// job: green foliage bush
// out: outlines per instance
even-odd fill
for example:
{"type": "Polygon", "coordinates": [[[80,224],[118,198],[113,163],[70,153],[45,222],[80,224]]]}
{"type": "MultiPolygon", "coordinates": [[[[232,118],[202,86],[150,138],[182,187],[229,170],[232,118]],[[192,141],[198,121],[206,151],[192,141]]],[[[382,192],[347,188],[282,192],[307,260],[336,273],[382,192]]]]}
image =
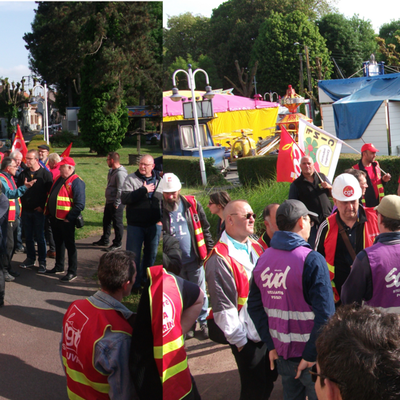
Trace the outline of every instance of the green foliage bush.
{"type": "Polygon", "coordinates": [[[84,142],[80,136],[75,136],[72,132],[65,130],[58,133],[50,138],[50,143],[55,147],[67,147],[71,142],[73,143],[73,147],[77,148],[81,148],[86,147],[86,146],[84,142]]]}
{"type": "MultiPolygon", "coordinates": [[[[178,176],[185,187],[202,185],[201,175],[198,157],[170,156],[163,156],[163,165],[164,173],[171,172],[178,176]]],[[[208,185],[212,186],[228,184],[221,174],[213,165],[215,161],[211,158],[204,158],[207,179],[208,185]]]]}
{"type": "MultiPolygon", "coordinates": [[[[27,146],[27,149],[30,150],[38,150],[38,146],[43,145],[47,145],[47,142],[43,140],[43,135],[35,135],[32,139],[27,146]]],[[[51,145],[52,144],[48,145],[50,150],[49,149],[49,153],[51,153],[54,151],[51,145]]]]}

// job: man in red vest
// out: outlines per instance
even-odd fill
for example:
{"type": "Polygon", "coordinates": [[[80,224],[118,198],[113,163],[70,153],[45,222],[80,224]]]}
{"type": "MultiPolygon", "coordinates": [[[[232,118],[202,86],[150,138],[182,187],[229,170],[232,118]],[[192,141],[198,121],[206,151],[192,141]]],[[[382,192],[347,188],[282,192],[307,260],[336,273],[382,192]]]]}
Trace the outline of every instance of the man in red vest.
{"type": "Polygon", "coordinates": [[[376,212],[371,208],[365,208],[359,205],[359,200],[362,194],[362,190],[357,179],[352,175],[345,173],[336,177],[332,187],[332,196],[337,210],[321,224],[317,234],[316,245],[315,249],[324,256],[328,265],[336,305],[340,305],[340,299],[341,289],[349,274],[354,260],[357,254],[362,250],[372,245],[376,236],[379,234],[376,212]]]}
{"type": "Polygon", "coordinates": [[[132,326],[131,318],[133,313],[121,303],[124,296],[129,295],[135,279],[136,271],[133,252],[121,250],[105,253],[100,259],[98,273],[101,289],[89,298],[75,301],[70,305],[64,317],[62,335],[60,346],[61,360],[66,372],[68,397],[72,399],[98,400],[103,399],[128,400],[137,399],[133,383],[129,373],[129,351],[131,342],[132,326]]]}
{"type": "Polygon", "coordinates": [[[5,157],[2,162],[1,165],[0,179],[2,183],[2,191],[9,200],[8,226],[7,233],[7,263],[4,273],[6,282],[14,281],[15,277],[20,276],[19,272],[12,270],[11,265],[11,260],[14,254],[19,222],[19,218],[21,210],[20,197],[24,195],[27,190],[37,181],[33,180],[29,182],[25,179],[25,184],[17,188],[14,178],[16,174],[17,166],[16,161],[9,157],[5,157]]]}
{"type": "MultiPolygon", "coordinates": [[[[210,231],[210,225],[201,204],[197,202],[194,196],[184,196],[180,194],[181,187],[181,183],[178,177],[172,173],[165,173],[162,180],[163,200],[163,230],[176,237],[179,241],[182,252],[182,262],[183,266],[180,276],[185,279],[198,285],[204,293],[204,303],[198,319],[203,340],[208,338],[208,330],[206,321],[208,305],[208,301],[205,284],[205,277],[203,263],[214,244],[210,231]]],[[[187,338],[193,338],[195,330],[195,324],[187,334],[187,338]]]]}
{"type": "Polygon", "coordinates": [[[60,176],[53,184],[49,193],[45,209],[46,215],[50,215],[50,220],[56,248],[56,262],[54,268],[45,272],[49,274],[64,273],[65,249],[68,251],[68,271],[60,280],[64,282],[69,282],[77,278],[77,250],[75,242],[75,230],[76,220],[85,207],[85,184],[81,178],[75,173],[75,161],[70,157],[64,157],[60,163],[60,176]]]}
{"type": "Polygon", "coordinates": [[[368,186],[365,195],[365,207],[374,207],[378,205],[384,195],[384,189],[383,185],[392,179],[390,174],[385,174],[381,177],[381,170],[378,161],[375,161],[377,152],[380,151],[371,143],[365,143],[361,149],[362,157],[358,164],[354,165],[352,168],[361,170],[367,173],[367,182],[368,186]]]}
{"type": "Polygon", "coordinates": [[[214,247],[205,263],[206,276],[213,314],[209,317],[210,339],[223,343],[221,335],[230,346],[238,367],[241,383],[241,389],[240,400],[261,400],[268,399],[273,388],[277,375],[275,370],[271,371],[268,356],[267,345],[262,342],[247,309],[247,300],[249,292],[249,282],[258,259],[263,252],[263,247],[249,236],[254,232],[255,215],[246,200],[236,200],[228,203],[224,210],[225,230],[222,234],[220,239],[214,247]],[[220,332],[219,337],[213,335],[216,330],[220,332]]]}

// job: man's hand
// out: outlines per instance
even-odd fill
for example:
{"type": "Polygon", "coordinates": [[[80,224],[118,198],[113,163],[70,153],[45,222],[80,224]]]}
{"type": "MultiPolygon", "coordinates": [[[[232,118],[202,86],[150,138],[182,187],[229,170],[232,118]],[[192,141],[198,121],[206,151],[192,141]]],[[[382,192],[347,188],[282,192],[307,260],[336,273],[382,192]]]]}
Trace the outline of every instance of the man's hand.
{"type": "Polygon", "coordinates": [[[386,183],[386,182],[390,181],[391,177],[392,176],[388,173],[386,174],[382,177],[382,181],[386,183]]]}
{"type": "Polygon", "coordinates": [[[278,359],[278,355],[276,349],[274,349],[269,351],[270,369],[273,370],[275,369],[275,365],[274,361],[278,359]]]}
{"type": "Polygon", "coordinates": [[[309,362],[303,359],[302,359],[299,364],[297,368],[297,373],[295,377],[295,379],[298,379],[300,376],[303,370],[307,369],[305,368],[310,368],[317,362],[309,362]]]}
{"type": "Polygon", "coordinates": [[[152,184],[147,185],[145,181],[143,184],[143,186],[147,189],[148,193],[150,193],[154,192],[155,188],[155,186],[156,185],[152,184]]]}
{"type": "Polygon", "coordinates": [[[39,212],[43,212],[43,210],[40,206],[38,207],[37,207],[33,210],[39,212]]]}
{"type": "Polygon", "coordinates": [[[36,182],[37,181],[36,179],[28,182],[27,178],[25,178],[25,180],[24,185],[28,188],[32,187],[36,182]]]}
{"type": "Polygon", "coordinates": [[[332,187],[328,182],[324,181],[322,182],[321,183],[321,187],[325,189],[331,190],[332,188],[332,187]]]}

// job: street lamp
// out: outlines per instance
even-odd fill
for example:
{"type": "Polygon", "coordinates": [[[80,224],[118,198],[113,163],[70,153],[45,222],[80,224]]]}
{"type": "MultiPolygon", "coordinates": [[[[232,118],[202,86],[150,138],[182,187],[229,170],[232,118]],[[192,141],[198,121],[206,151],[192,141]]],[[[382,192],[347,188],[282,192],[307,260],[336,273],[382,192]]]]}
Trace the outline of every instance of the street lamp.
{"type": "Polygon", "coordinates": [[[196,87],[195,84],[195,75],[197,72],[201,72],[205,75],[206,79],[206,92],[203,96],[205,99],[210,100],[214,97],[214,93],[212,93],[212,89],[209,83],[209,78],[207,73],[202,69],[197,69],[194,71],[192,71],[192,65],[188,63],[188,72],[182,69],[179,69],[174,72],[172,77],[173,83],[172,96],[170,96],[171,100],[176,102],[180,101],[182,97],[179,93],[176,83],[175,77],[178,72],[182,72],[186,74],[189,87],[191,91],[193,107],[193,114],[195,122],[195,129],[196,137],[199,149],[200,167],[202,182],[203,186],[207,186],[207,181],[204,161],[201,142],[200,133],[197,110],[196,103],[195,93],[194,91],[196,87]]]}
{"type": "Polygon", "coordinates": [[[44,116],[44,140],[49,144],[48,122],[48,114],[47,95],[47,87],[46,82],[44,82],[44,86],[41,85],[36,83],[36,84],[33,89],[33,94],[37,88],[42,89],[44,92],[44,101],[45,105],[44,116]]]}

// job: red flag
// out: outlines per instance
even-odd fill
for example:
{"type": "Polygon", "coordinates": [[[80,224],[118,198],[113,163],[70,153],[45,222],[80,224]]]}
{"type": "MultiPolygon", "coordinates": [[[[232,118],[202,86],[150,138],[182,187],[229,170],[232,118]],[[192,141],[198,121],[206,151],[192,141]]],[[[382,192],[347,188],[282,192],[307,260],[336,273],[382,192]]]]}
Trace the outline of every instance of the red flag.
{"type": "Polygon", "coordinates": [[[288,133],[282,125],[281,130],[281,135],[279,153],[277,163],[277,182],[292,182],[299,176],[301,172],[300,165],[300,160],[304,153],[297,144],[288,133]]]}
{"type": "Polygon", "coordinates": [[[14,141],[12,145],[11,151],[13,151],[17,150],[21,152],[23,157],[22,161],[25,162],[26,160],[27,148],[19,125],[17,125],[17,130],[14,141]]]}
{"type": "Polygon", "coordinates": [[[64,151],[61,155],[60,157],[62,158],[65,157],[69,157],[73,142],[72,144],[72,141],[69,145],[64,151]]]}

